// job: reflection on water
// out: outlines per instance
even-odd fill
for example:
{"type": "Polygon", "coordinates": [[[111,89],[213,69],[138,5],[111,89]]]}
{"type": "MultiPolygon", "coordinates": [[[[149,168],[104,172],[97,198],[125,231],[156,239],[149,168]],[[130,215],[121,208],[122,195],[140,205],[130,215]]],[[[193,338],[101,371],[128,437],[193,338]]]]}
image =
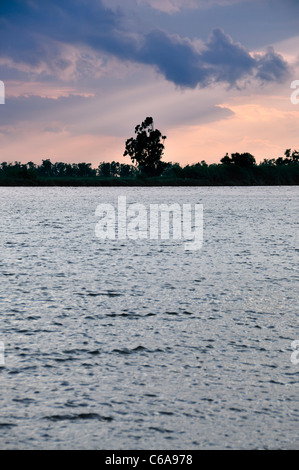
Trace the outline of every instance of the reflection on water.
{"type": "Polygon", "coordinates": [[[294,187],[254,188],[1,188],[1,226],[0,293],[1,319],[0,340],[5,344],[5,364],[0,369],[0,449],[197,449],[292,448],[298,440],[298,365],[291,363],[292,341],[298,339],[298,202],[298,189],[294,187]],[[114,203],[121,194],[130,202],[197,204],[204,205],[204,242],[201,250],[189,252],[181,240],[100,240],[95,236],[96,208],[100,202],[114,203]]]}

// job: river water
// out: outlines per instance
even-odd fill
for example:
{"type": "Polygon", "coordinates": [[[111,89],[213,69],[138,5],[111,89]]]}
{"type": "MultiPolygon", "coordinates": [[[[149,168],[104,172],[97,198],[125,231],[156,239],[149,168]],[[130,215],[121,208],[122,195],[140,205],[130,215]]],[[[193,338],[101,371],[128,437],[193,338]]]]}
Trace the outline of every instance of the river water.
{"type": "Polygon", "coordinates": [[[0,339],[4,348],[0,370],[0,449],[7,449],[269,449],[299,448],[298,360],[291,342],[299,339],[298,316],[298,187],[154,188],[47,188],[1,188],[0,339]],[[184,240],[118,239],[101,239],[95,235],[97,205],[105,203],[116,205],[119,196],[126,196],[128,205],[138,202],[146,207],[155,203],[203,204],[203,243],[200,250],[185,250],[184,240]]]}

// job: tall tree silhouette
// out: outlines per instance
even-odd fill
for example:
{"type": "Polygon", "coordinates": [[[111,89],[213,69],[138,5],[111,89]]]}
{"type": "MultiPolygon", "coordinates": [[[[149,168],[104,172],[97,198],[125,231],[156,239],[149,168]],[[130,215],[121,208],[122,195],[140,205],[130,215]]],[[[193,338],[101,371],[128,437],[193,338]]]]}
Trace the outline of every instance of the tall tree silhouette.
{"type": "Polygon", "coordinates": [[[147,176],[156,176],[161,174],[164,168],[161,158],[164,150],[164,141],[167,136],[163,136],[159,130],[154,128],[154,122],[152,117],[148,117],[141,123],[143,124],[135,126],[135,131],[136,137],[126,140],[124,156],[129,155],[133,163],[137,165],[138,169],[147,176]]]}

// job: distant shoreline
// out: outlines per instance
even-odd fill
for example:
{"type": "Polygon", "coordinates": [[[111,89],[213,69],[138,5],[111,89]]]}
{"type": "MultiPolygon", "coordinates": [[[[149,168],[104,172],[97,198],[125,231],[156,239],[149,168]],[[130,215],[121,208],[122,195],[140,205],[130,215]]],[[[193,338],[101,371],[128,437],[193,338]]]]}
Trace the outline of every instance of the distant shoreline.
{"type": "Polygon", "coordinates": [[[54,187],[140,187],[192,186],[194,187],[221,186],[299,186],[299,152],[287,149],[283,157],[264,161],[257,164],[254,157],[249,153],[226,155],[219,164],[208,164],[203,160],[198,163],[182,167],[178,163],[160,162],[159,168],[138,167],[117,162],[106,163],[102,162],[97,168],[92,168],[91,163],[66,163],[60,162],[52,163],[49,159],[43,160],[41,166],[31,162],[24,164],[17,162],[13,163],[1,162],[0,167],[0,187],[6,186],[43,187],[47,186],[54,187]]]}
{"type": "Polygon", "coordinates": [[[63,181],[60,179],[54,179],[52,180],[38,181],[14,180],[0,181],[0,187],[227,187],[234,186],[238,187],[277,186],[299,186],[299,181],[295,182],[285,182],[281,181],[277,182],[252,182],[250,183],[233,181],[213,183],[209,182],[202,182],[190,179],[184,180],[168,180],[160,178],[150,178],[146,180],[138,181],[126,181],[121,179],[110,181],[112,180],[99,179],[95,181],[91,181],[78,179],[78,180],[63,181]]]}

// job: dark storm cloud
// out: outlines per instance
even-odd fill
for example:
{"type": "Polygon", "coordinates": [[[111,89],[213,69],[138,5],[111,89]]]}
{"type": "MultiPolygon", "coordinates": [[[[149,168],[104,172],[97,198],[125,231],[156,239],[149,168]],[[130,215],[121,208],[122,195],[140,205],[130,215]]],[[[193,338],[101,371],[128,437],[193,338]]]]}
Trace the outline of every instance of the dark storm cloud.
{"type": "Polygon", "coordinates": [[[269,48],[267,53],[257,59],[257,68],[258,66],[257,77],[264,81],[282,81],[287,78],[288,74],[288,65],[281,55],[276,53],[273,48],[269,48]]]}
{"type": "Polygon", "coordinates": [[[177,85],[188,87],[196,87],[198,83],[205,83],[208,73],[205,69],[199,54],[188,40],[183,40],[177,36],[173,37],[162,31],[158,30],[151,32],[144,38],[144,42],[137,54],[138,61],[155,66],[159,72],[163,74],[167,80],[171,81],[177,85]]]}
{"type": "Polygon", "coordinates": [[[9,0],[0,3],[0,36],[2,47],[2,55],[8,57],[34,65],[39,62],[56,54],[57,50],[52,51],[54,41],[62,43],[88,45],[92,47],[105,49],[114,54],[119,55],[123,54],[126,42],[124,32],[121,36],[122,42],[116,29],[120,19],[118,15],[103,7],[101,1],[90,0],[86,3],[79,0],[49,0],[45,1],[37,0],[9,0]],[[50,40],[51,47],[48,46],[50,40]]]}
{"type": "Polygon", "coordinates": [[[205,50],[201,55],[202,60],[206,65],[209,71],[209,74],[217,81],[225,81],[231,84],[233,84],[247,74],[251,74],[256,64],[254,60],[242,46],[238,44],[234,44],[230,37],[221,30],[219,29],[215,29],[207,42],[205,50]]]}
{"type": "Polygon", "coordinates": [[[199,52],[190,41],[175,36],[171,36],[164,32],[159,30],[152,32],[145,37],[145,41],[138,53],[136,58],[141,62],[153,65],[169,80],[180,86],[194,88],[198,86],[205,86],[214,82],[225,82],[232,86],[236,85],[238,81],[249,76],[255,76],[263,81],[282,81],[287,77],[289,69],[287,62],[271,48],[267,53],[254,57],[241,45],[233,42],[231,38],[220,29],[215,29],[208,40],[199,52]]]}
{"type": "Polygon", "coordinates": [[[106,9],[100,0],[83,1],[79,0],[53,0],[45,2],[38,0],[11,0],[0,2],[0,41],[3,46],[1,55],[12,60],[16,63],[24,63],[37,68],[39,63],[45,62],[49,64],[49,70],[57,72],[61,63],[62,71],[67,61],[58,56],[61,44],[69,44],[76,47],[87,46],[97,53],[109,54],[121,60],[126,60],[153,66],[168,80],[179,86],[191,88],[206,86],[214,82],[223,82],[233,86],[243,79],[249,77],[256,77],[263,81],[282,81],[288,74],[288,64],[273,50],[253,58],[241,44],[236,43],[220,29],[214,30],[208,40],[199,51],[191,41],[160,30],[155,30],[145,35],[141,36],[125,29],[122,22],[123,12],[106,9]]]}

